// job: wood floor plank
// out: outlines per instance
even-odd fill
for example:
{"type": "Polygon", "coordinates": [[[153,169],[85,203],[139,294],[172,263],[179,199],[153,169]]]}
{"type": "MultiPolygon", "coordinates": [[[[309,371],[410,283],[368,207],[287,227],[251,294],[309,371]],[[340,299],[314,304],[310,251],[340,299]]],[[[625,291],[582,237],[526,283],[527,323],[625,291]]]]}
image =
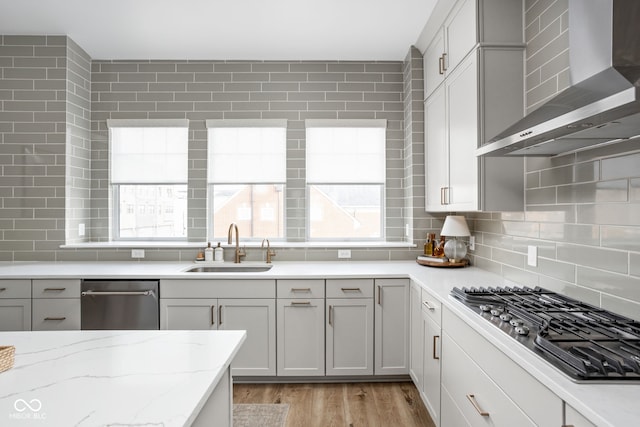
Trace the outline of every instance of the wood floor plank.
{"type": "Polygon", "coordinates": [[[411,382],[401,383],[338,383],[306,384],[234,384],[234,403],[286,403],[290,405],[286,427],[385,427],[389,426],[418,427],[435,427],[424,406],[417,390],[411,382]]]}

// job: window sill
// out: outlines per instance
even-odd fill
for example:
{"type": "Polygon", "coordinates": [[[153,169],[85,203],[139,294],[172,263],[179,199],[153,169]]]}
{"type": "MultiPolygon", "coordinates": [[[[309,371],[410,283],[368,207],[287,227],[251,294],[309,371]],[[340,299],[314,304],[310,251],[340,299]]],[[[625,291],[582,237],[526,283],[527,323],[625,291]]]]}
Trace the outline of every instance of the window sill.
{"type": "MultiPolygon", "coordinates": [[[[137,242],[129,241],[119,242],[92,242],[68,244],[61,245],[60,248],[65,249],[135,249],[139,248],[158,249],[188,249],[192,248],[196,249],[206,247],[207,242],[183,242],[161,241],[141,241],[137,242]]],[[[365,249],[370,248],[415,248],[416,244],[409,242],[365,241],[343,242],[338,241],[334,242],[330,241],[316,242],[291,242],[275,241],[270,243],[271,248],[299,248],[303,249],[308,248],[361,248],[365,249]]],[[[262,242],[254,241],[249,241],[243,242],[241,239],[240,246],[247,247],[260,247],[262,242]]],[[[226,248],[235,246],[221,242],[221,246],[226,248]]],[[[211,242],[214,246],[218,242],[211,242]]]]}

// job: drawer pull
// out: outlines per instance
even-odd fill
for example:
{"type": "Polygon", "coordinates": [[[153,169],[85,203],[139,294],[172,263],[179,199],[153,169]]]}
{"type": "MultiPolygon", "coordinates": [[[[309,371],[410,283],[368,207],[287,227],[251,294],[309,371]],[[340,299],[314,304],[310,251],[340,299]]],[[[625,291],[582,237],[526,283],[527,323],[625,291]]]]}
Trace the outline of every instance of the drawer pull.
{"type": "Polygon", "coordinates": [[[5,287],[1,288],[0,287],[0,292],[6,291],[7,288],[5,287]]]}
{"type": "Polygon", "coordinates": [[[220,305],[218,311],[218,324],[220,327],[223,323],[223,305],[220,305]]]}
{"type": "Polygon", "coordinates": [[[66,317],[45,317],[44,320],[47,321],[61,321],[66,320],[66,317]]]}
{"type": "Polygon", "coordinates": [[[437,343],[440,337],[440,336],[433,335],[433,358],[434,360],[438,360],[441,358],[438,356],[437,347],[437,343]]]}
{"type": "Polygon", "coordinates": [[[562,427],[576,427],[573,425],[562,425],[562,427]]]}
{"type": "Polygon", "coordinates": [[[445,53],[443,53],[442,56],[442,67],[443,73],[448,70],[446,66],[446,58],[447,54],[445,53]]]}
{"type": "Polygon", "coordinates": [[[444,74],[444,56],[442,56],[438,58],[439,64],[439,74],[442,75],[444,74]]]}
{"type": "Polygon", "coordinates": [[[331,305],[329,307],[329,314],[328,318],[329,316],[328,322],[330,326],[334,326],[332,324],[332,315],[333,309],[331,305]]]}
{"type": "Polygon", "coordinates": [[[291,304],[291,306],[310,306],[311,304],[311,302],[309,301],[292,301],[291,304]]]}
{"type": "Polygon", "coordinates": [[[378,286],[377,290],[378,290],[377,294],[378,298],[378,305],[381,305],[381,286],[378,286]]]}
{"type": "Polygon", "coordinates": [[[431,311],[435,311],[436,307],[432,306],[428,301],[423,301],[423,305],[429,310],[431,311]]]}
{"type": "Polygon", "coordinates": [[[309,293],[311,292],[311,288],[291,288],[291,292],[304,292],[309,293]]]}
{"type": "Polygon", "coordinates": [[[62,287],[64,288],[44,288],[44,292],[61,292],[66,290],[66,288],[62,287]]]}
{"type": "Polygon", "coordinates": [[[344,287],[340,289],[344,292],[361,292],[361,289],[359,288],[344,288],[344,287]]]}
{"type": "Polygon", "coordinates": [[[479,405],[475,399],[475,395],[473,394],[468,394],[467,397],[468,399],[474,407],[479,414],[480,415],[484,417],[488,417],[490,414],[487,412],[482,410],[479,405]]]}
{"type": "Polygon", "coordinates": [[[211,325],[215,325],[215,307],[216,306],[212,305],[210,311],[211,311],[210,322],[211,320],[211,325]]]}

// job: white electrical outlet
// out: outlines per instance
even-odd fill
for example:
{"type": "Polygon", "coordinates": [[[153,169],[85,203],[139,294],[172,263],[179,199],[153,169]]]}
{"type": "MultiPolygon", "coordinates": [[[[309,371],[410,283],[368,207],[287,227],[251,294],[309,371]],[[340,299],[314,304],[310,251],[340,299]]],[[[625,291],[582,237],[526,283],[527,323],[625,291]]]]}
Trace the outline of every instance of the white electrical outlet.
{"type": "Polygon", "coordinates": [[[338,258],[341,259],[347,259],[351,258],[351,250],[347,249],[339,249],[338,252],[338,258]]]}
{"type": "Polygon", "coordinates": [[[131,257],[134,258],[144,258],[145,256],[145,250],[143,249],[132,249],[131,253],[131,257]]]}
{"type": "Polygon", "coordinates": [[[535,246],[529,245],[528,248],[528,259],[527,261],[529,266],[537,267],[537,247],[535,246]]]}
{"type": "Polygon", "coordinates": [[[78,236],[81,237],[85,236],[85,225],[84,223],[80,223],[78,227],[78,236]]]}
{"type": "Polygon", "coordinates": [[[468,247],[471,251],[475,250],[475,236],[470,236],[469,239],[469,245],[468,247]]]}

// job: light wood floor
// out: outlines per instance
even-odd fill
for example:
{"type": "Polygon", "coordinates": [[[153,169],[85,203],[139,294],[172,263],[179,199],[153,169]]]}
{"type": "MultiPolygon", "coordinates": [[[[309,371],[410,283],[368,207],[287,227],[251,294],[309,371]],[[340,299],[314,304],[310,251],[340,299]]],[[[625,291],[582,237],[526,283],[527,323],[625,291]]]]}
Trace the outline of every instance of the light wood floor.
{"type": "Polygon", "coordinates": [[[398,426],[407,427],[418,426],[435,427],[414,385],[410,382],[398,383],[355,383],[331,384],[234,384],[233,403],[288,403],[290,407],[288,413],[286,427],[325,427],[329,426],[342,427],[377,427],[398,426]]]}

